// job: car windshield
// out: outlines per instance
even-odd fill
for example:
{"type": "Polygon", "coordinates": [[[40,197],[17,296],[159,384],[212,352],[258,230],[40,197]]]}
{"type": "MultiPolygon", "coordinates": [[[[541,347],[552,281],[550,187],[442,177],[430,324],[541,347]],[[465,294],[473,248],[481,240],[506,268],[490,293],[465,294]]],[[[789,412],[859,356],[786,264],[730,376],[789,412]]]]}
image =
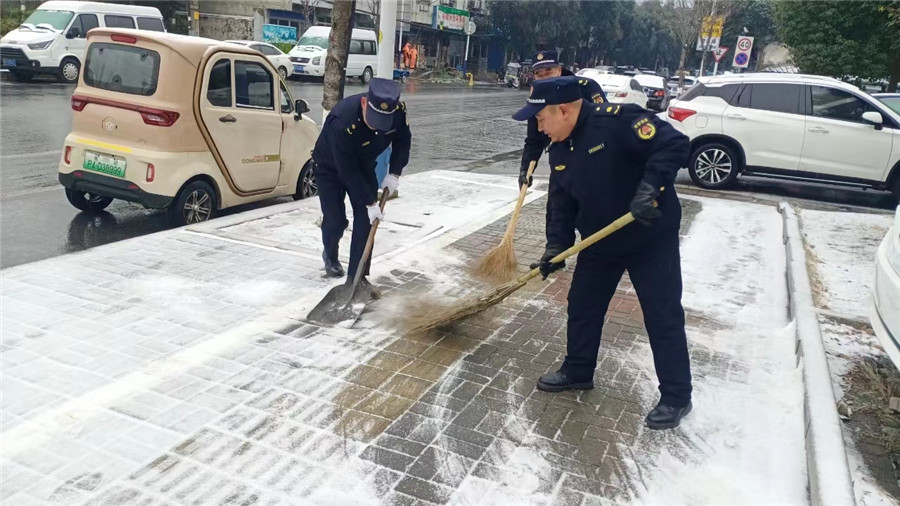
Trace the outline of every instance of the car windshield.
{"type": "Polygon", "coordinates": [[[314,46],[322,48],[327,50],[329,46],[329,36],[321,36],[305,35],[300,38],[297,44],[298,47],[309,46],[314,46]]]}
{"type": "Polygon", "coordinates": [[[56,31],[62,31],[73,17],[74,13],[70,11],[44,10],[35,10],[24,22],[23,24],[28,24],[36,27],[38,25],[43,24],[52,26],[56,31]]]}
{"type": "Polygon", "coordinates": [[[662,77],[651,75],[638,75],[633,77],[640,85],[644,87],[659,88],[664,88],[665,84],[662,77]]]}
{"type": "Polygon", "coordinates": [[[900,113],[900,95],[896,96],[886,97],[876,97],[880,101],[886,105],[895,112],[900,113]]]}

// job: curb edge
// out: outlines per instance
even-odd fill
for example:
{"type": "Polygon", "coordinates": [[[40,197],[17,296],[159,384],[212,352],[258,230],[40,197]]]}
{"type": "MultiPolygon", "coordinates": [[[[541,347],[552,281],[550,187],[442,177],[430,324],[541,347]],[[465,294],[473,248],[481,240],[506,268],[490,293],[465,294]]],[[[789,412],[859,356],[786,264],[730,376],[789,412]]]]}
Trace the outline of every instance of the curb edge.
{"type": "Polygon", "coordinates": [[[783,238],[786,256],[786,271],[790,314],[795,324],[797,355],[797,364],[802,366],[804,393],[804,419],[809,497],[811,505],[856,505],[855,497],[830,373],[817,315],[815,310],[798,220],[794,209],[786,202],[781,202],[777,207],[783,218],[783,238]]]}

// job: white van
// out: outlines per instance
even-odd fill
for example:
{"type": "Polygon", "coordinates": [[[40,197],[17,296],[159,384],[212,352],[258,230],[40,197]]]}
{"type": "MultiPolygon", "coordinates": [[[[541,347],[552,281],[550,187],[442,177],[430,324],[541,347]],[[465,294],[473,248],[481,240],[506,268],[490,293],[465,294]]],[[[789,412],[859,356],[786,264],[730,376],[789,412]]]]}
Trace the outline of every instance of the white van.
{"type": "Polygon", "coordinates": [[[8,70],[13,78],[20,81],[28,81],[36,74],[55,74],[60,82],[77,84],[86,49],[86,35],[89,30],[99,27],[143,29],[164,32],[163,16],[157,8],[103,3],[74,1],[50,1],[42,4],[16,29],[11,31],[0,40],[0,68],[8,70]]]}
{"type": "MultiPolygon", "coordinates": [[[[308,29],[299,40],[297,45],[288,53],[294,66],[293,75],[323,77],[325,72],[325,64],[331,27],[325,26],[313,26],[308,29]]],[[[346,75],[350,77],[358,77],[363,84],[367,84],[377,71],[377,37],[373,30],[353,29],[351,38],[346,75]]]]}

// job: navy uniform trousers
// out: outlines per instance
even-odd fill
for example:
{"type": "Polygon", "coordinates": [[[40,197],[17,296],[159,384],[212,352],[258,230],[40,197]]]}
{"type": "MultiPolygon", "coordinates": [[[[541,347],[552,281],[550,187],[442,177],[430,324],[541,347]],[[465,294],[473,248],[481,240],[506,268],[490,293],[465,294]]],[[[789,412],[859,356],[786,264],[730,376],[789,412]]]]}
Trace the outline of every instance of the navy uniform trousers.
{"type": "MultiPolygon", "coordinates": [[[[346,217],[345,198],[348,193],[348,189],[337,174],[336,170],[323,165],[317,164],[315,168],[315,176],[323,218],[321,229],[325,254],[332,258],[337,258],[339,242],[349,223],[346,217]]],[[[367,206],[364,202],[351,199],[351,203],[353,214],[353,226],[350,253],[350,259],[347,269],[347,279],[352,280],[355,275],[359,262],[362,256],[371,227],[368,216],[367,206]]],[[[364,276],[369,274],[370,258],[363,272],[364,276]]]]}
{"type": "MultiPolygon", "coordinates": [[[[690,365],[686,342],[684,310],[681,303],[682,285],[678,236],[668,234],[631,255],[608,258],[582,253],[578,258],[568,299],[567,355],[563,369],[575,382],[592,381],[596,365],[605,315],[624,272],[628,272],[643,311],[645,325],[648,332],[657,375],[660,384],[661,402],[674,407],[683,407],[690,401],[691,389],[690,365]]],[[[635,223],[628,226],[642,226],[635,223]]]]}

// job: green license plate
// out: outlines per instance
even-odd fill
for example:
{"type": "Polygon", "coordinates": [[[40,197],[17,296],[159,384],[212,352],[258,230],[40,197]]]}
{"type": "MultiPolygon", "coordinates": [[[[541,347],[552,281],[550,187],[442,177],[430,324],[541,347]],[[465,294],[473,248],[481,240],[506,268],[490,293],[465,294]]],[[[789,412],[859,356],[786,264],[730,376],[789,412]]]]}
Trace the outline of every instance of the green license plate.
{"type": "Polygon", "coordinates": [[[89,170],[118,177],[124,177],[126,169],[127,163],[124,158],[89,151],[85,151],[85,155],[83,164],[83,168],[89,170]]]}

